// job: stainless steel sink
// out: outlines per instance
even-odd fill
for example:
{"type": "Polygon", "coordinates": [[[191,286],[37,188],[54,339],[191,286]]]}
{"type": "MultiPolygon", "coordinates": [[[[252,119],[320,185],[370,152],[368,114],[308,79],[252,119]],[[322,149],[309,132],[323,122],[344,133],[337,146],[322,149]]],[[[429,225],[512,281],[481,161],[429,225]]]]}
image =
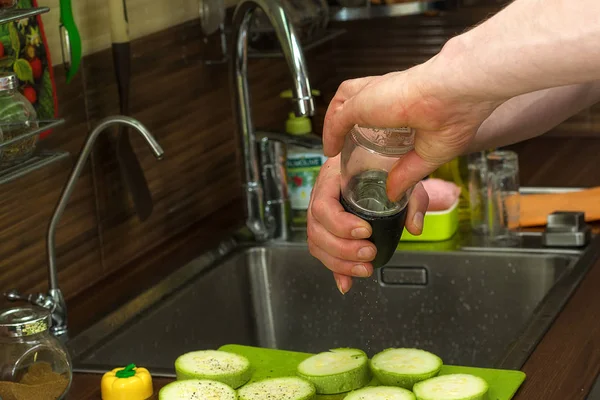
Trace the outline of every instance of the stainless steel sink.
{"type": "Polygon", "coordinates": [[[343,296],[337,291],[330,272],[309,254],[305,244],[295,244],[230,248],[226,243],[217,253],[205,256],[178,270],[167,279],[69,342],[78,371],[99,371],[133,362],[148,367],[156,375],[171,375],[174,359],[181,354],[195,349],[216,348],[228,342],[308,352],[316,352],[339,346],[359,347],[371,354],[390,346],[412,346],[430,350],[440,355],[446,363],[486,367],[520,368],[587,270],[592,254],[535,252],[527,253],[451,251],[397,253],[387,267],[378,271],[371,279],[356,280],[351,292],[343,296]]]}

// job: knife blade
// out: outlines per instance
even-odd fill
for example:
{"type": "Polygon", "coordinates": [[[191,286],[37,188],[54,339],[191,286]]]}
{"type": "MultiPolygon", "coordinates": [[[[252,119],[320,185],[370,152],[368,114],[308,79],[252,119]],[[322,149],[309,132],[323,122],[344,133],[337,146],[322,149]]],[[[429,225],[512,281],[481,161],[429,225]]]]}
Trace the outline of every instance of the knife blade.
{"type": "MultiPolygon", "coordinates": [[[[120,103],[120,114],[129,115],[129,100],[131,69],[131,57],[129,28],[125,0],[108,0],[110,18],[113,58],[120,103]]],[[[128,129],[119,128],[117,135],[117,142],[116,153],[120,169],[124,182],[130,193],[139,219],[144,222],[151,214],[153,207],[153,200],[143,171],[129,139],[128,129]]]]}

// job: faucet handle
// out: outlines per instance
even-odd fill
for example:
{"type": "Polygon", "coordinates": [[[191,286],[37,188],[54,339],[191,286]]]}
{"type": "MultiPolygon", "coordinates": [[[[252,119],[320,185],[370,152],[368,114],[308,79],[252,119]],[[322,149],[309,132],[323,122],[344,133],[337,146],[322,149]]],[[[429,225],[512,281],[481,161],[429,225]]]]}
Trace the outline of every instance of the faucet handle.
{"type": "Polygon", "coordinates": [[[28,299],[20,295],[18,291],[15,289],[13,289],[9,291],[5,293],[4,292],[4,297],[9,301],[13,302],[22,300],[23,301],[28,301],[28,299]]]}
{"type": "Polygon", "coordinates": [[[38,306],[51,310],[53,310],[55,306],[53,298],[45,295],[41,293],[34,294],[30,294],[26,296],[20,294],[17,289],[13,289],[3,294],[8,301],[14,302],[19,301],[25,301],[38,306]]]}

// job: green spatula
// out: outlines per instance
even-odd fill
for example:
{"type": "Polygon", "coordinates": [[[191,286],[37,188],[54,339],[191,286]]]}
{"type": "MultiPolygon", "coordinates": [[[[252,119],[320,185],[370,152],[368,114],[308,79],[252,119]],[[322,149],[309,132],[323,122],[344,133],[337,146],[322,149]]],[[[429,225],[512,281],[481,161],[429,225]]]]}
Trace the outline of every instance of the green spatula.
{"type": "Polygon", "coordinates": [[[73,16],[71,0],[60,0],[60,25],[59,25],[63,59],[65,67],[67,71],[66,80],[68,84],[78,71],[80,65],[82,54],[82,49],[81,38],[73,16]]]}

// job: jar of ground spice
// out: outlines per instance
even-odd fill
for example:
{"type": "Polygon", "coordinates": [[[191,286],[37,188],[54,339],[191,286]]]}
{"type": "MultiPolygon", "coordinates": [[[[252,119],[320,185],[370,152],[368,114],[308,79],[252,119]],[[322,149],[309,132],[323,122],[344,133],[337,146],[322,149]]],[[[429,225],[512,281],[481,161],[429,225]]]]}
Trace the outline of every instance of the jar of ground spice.
{"type": "Polygon", "coordinates": [[[49,333],[50,315],[48,310],[34,306],[22,306],[0,311],[0,367],[0,399],[5,400],[56,400],[65,398],[72,379],[72,367],[69,355],[63,344],[49,333]]]}

